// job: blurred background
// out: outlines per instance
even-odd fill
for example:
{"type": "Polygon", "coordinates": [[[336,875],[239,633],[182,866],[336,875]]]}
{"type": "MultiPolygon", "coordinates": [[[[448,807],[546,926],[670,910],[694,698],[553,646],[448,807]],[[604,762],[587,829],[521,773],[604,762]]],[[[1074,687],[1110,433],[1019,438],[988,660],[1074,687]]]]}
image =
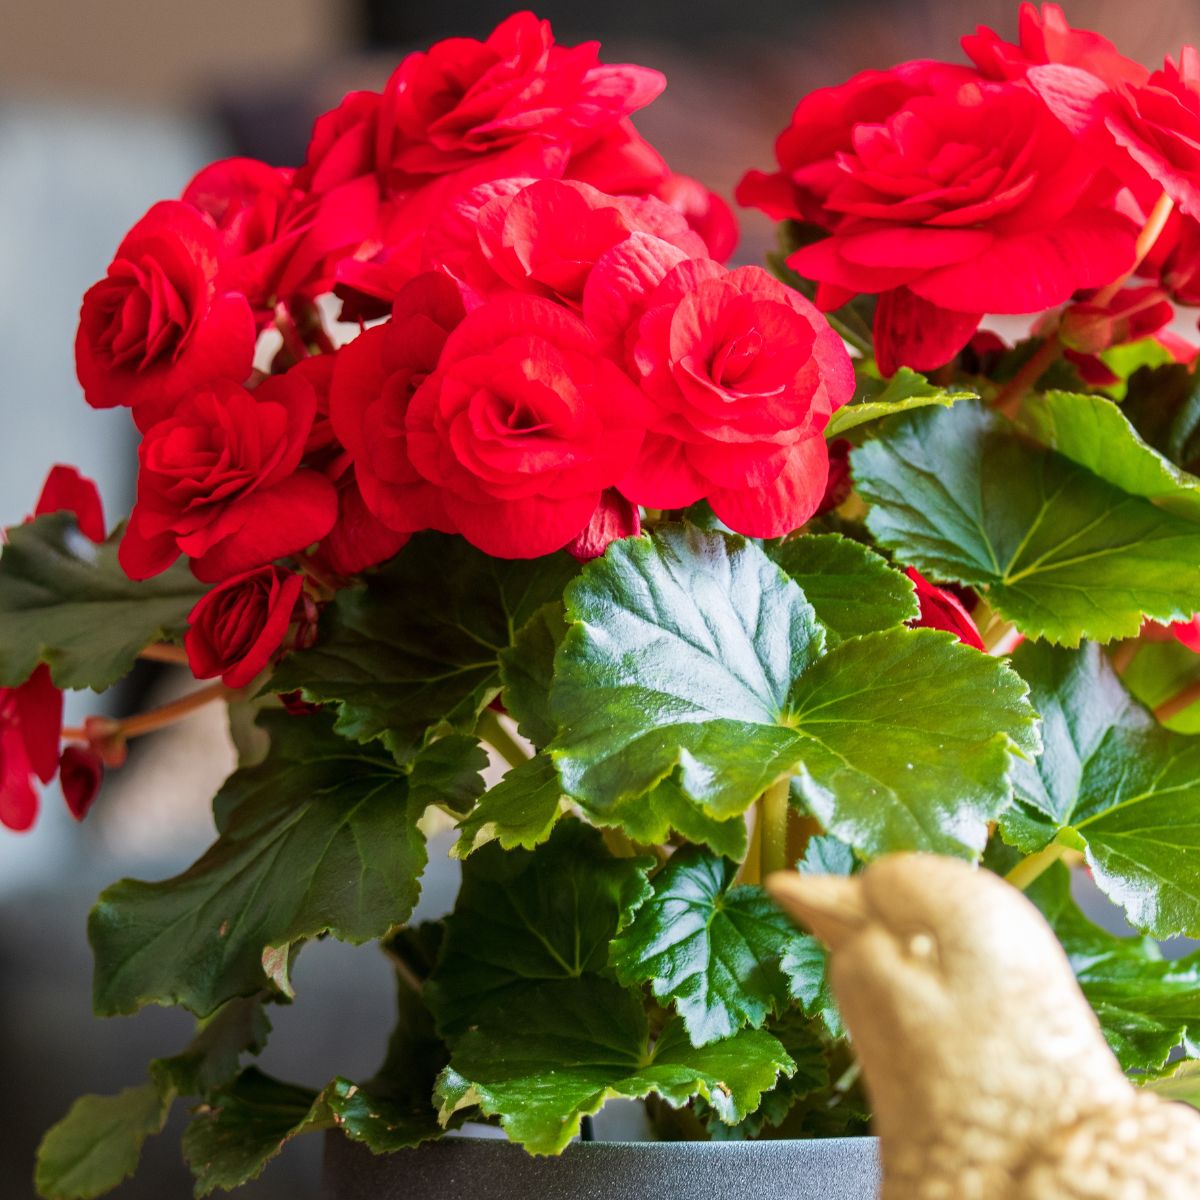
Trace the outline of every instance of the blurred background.
{"type": "MultiPolygon", "coordinates": [[[[50,463],[68,461],[100,481],[110,523],[129,509],[136,442],[126,413],[88,410],[74,379],[72,346],[80,296],[103,272],[121,236],[154,200],[177,195],[195,170],[214,158],[246,153],[280,165],[301,162],[312,119],[352,88],[380,86],[404,51],[453,33],[481,37],[513,7],[500,0],[209,0],[4,0],[0,30],[0,411],[3,422],[0,523],[13,525],[30,511],[50,463]]],[[[146,1060],[181,1049],[191,1029],[184,1014],[158,1010],[104,1023],[91,1017],[86,914],[98,890],[121,875],[161,878],[187,866],[210,841],[209,800],[233,761],[220,711],[208,707],[172,729],[136,742],[128,766],[112,776],[85,826],[73,825],[53,784],[33,834],[0,834],[0,1077],[6,1081],[5,1132],[0,1141],[0,1198],[28,1200],[36,1140],[81,1092],[110,1092],[141,1081],[146,1060]]],[[[565,44],[599,37],[608,61],[637,61],[666,71],[669,89],[636,123],[677,170],[695,175],[728,197],[744,169],[772,165],[771,144],[803,92],[910,57],[958,58],[957,40],[980,22],[1014,35],[1017,0],[839,0],[544,0],[539,9],[565,44]]],[[[326,943],[306,949],[296,971],[297,1004],[272,1012],[275,1031],[263,1068],[293,1082],[321,1086],[333,1074],[369,1076],[386,1040],[392,1005],[390,971],[375,952],[326,943]]],[[[1069,20],[1104,32],[1128,54],[1151,64],[1200,37],[1197,0],[1065,0],[1069,20]]],[[[184,1115],[179,1111],[165,1135],[148,1143],[140,1172],[114,1194],[124,1200],[181,1200],[192,1192],[176,1141],[184,1115]]],[[[237,1193],[244,1200],[316,1200],[319,1184],[319,1138],[292,1144],[262,1178],[237,1193]]],[[[189,681],[153,667],[117,696],[77,697],[67,723],[104,706],[115,712],[186,689],[189,681]]],[[[444,835],[434,840],[422,915],[436,916],[448,906],[455,884],[444,835]]],[[[765,218],[744,213],[741,261],[759,261],[773,236],[765,218]]]]}

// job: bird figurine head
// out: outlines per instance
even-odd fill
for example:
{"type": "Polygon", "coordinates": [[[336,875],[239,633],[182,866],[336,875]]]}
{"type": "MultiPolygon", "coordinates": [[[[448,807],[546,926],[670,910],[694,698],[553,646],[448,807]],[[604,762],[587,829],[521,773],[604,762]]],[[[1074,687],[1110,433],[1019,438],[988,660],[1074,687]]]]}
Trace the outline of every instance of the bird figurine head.
{"type": "Polygon", "coordinates": [[[885,856],[851,877],[780,872],[766,879],[768,890],[785,911],[829,946],[830,982],[853,1041],[872,1105],[884,1165],[886,1197],[1024,1197],[1012,1185],[1049,1131],[1072,1129],[1089,1114],[1123,1111],[1141,1102],[1108,1047],[1057,938],[1031,901],[1000,877],[952,859],[922,854],[885,856]],[[938,1180],[938,1163],[953,1176],[938,1180]]]}

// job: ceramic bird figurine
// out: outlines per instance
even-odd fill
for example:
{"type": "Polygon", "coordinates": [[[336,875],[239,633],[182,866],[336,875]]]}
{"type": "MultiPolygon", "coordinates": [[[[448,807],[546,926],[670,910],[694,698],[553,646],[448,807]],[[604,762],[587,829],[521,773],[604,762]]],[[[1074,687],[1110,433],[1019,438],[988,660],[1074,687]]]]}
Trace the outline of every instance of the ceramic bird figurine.
{"type": "Polygon", "coordinates": [[[776,873],[766,880],[772,896],[799,923],[810,929],[831,949],[831,982],[860,1060],[880,1142],[884,1181],[881,1200],[1198,1200],[1200,1196],[1200,1112],[1135,1088],[1123,1074],[1078,986],[1064,952],[1040,913],[1021,893],[994,874],[932,855],[905,854],[882,858],[853,878],[776,873]]]}

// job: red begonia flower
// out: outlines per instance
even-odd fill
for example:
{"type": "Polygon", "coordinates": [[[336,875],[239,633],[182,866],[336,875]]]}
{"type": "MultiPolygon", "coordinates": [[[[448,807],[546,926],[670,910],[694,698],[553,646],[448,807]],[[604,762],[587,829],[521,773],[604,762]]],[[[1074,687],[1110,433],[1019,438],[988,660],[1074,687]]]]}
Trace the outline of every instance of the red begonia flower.
{"type": "Polygon", "coordinates": [[[1007,43],[988,27],[978,26],[976,34],[962,38],[963,49],[985,76],[997,80],[1018,80],[1024,78],[1030,68],[1050,64],[1059,64],[1084,70],[1112,87],[1120,83],[1141,84],[1149,74],[1146,68],[1121,54],[1109,40],[1091,31],[1071,28],[1058,4],[1045,4],[1039,12],[1035,5],[1025,2],[1018,12],[1018,44],[1007,43]]]}
{"type": "Polygon", "coordinates": [[[104,763],[99,753],[93,747],[72,743],[63,748],[59,764],[60,786],[69,811],[77,821],[82,821],[86,816],[98,794],[103,780],[104,763]]]}
{"type": "Polygon", "coordinates": [[[252,310],[244,296],[219,290],[217,280],[221,266],[221,236],[193,206],[173,200],[155,204],[122,241],[105,277],[85,293],[75,347],[77,373],[88,403],[97,408],[127,406],[143,432],[172,412],[183,396],[199,385],[215,381],[243,382],[251,370],[256,334],[252,310]]]}
{"type": "Polygon", "coordinates": [[[47,476],[33,514],[37,516],[65,510],[74,513],[80,531],[94,543],[104,542],[106,531],[101,499],[95,482],[82,474],[73,466],[56,464],[47,476]]]}
{"type": "Polygon", "coordinates": [[[1105,286],[1133,265],[1137,225],[1114,209],[1115,178],[1106,176],[1107,162],[1077,142],[1034,93],[1020,85],[971,82],[955,91],[910,98],[883,121],[853,127],[853,149],[837,156],[839,176],[823,197],[824,222],[832,235],[795,251],[788,262],[796,271],[842,292],[888,293],[901,289],[923,303],[929,320],[944,322],[932,342],[923,322],[895,297],[876,312],[876,338],[885,346],[890,365],[935,366],[934,357],[950,357],[969,341],[979,314],[1038,312],[1067,300],[1077,289],[1105,286]]]}
{"type": "Polygon", "coordinates": [[[505,287],[550,298],[580,309],[584,287],[595,262],[607,251],[639,231],[666,241],[690,257],[705,256],[705,242],[691,230],[683,214],[657,199],[609,196],[586,184],[573,181],[500,180],[464,194],[431,232],[426,244],[426,266],[446,270],[474,290],[484,294],[505,287]]]}
{"type": "Polygon", "coordinates": [[[1134,160],[1176,203],[1184,214],[1200,219],[1200,51],[1191,46],[1184,46],[1178,65],[1169,57],[1160,71],[1154,72],[1144,84],[1120,89],[1120,101],[1107,118],[1107,127],[1118,143],[1125,148],[1134,160]]]}
{"type": "Polygon", "coordinates": [[[38,666],[31,678],[19,687],[0,689],[0,823],[15,831],[22,831],[32,827],[38,811],[38,793],[35,779],[47,784],[57,771],[62,723],[62,693],[51,680],[48,668],[44,664],[38,666]]]}
{"type": "Polygon", "coordinates": [[[320,193],[308,193],[293,185],[293,173],[246,157],[215,162],[196,174],[181,198],[202,212],[214,225],[222,241],[222,267],[216,283],[220,289],[245,295],[263,323],[270,320],[276,303],[298,297],[311,298],[331,288],[337,261],[354,253],[377,229],[379,218],[378,188],[370,177],[360,176],[320,193]]]}
{"type": "Polygon", "coordinates": [[[192,674],[201,679],[219,676],[226,685],[233,688],[246,687],[265,668],[282,645],[301,599],[303,580],[300,575],[273,565],[266,565],[227,580],[206,594],[189,613],[185,645],[192,674]]]}
{"type": "Polygon", "coordinates": [[[428,528],[455,531],[440,494],[411,464],[406,416],[414,393],[435,369],[448,337],[465,316],[465,304],[459,287],[446,275],[432,272],[418,276],[400,291],[389,323],[368,330],[337,352],[331,394],[331,415],[335,432],[353,459],[356,480],[367,508],[392,530],[402,534],[428,528]]]}
{"type": "Polygon", "coordinates": [[[676,251],[647,240],[632,239],[599,260],[585,296],[584,315],[612,347],[622,347],[629,368],[653,406],[649,434],[636,464],[618,485],[628,498],[654,508],[679,508],[706,497],[720,519],[737,531],[754,536],[777,536],[795,529],[812,515],[825,493],[829,463],[823,433],[831,413],[851,398],[855,379],[845,346],[811,303],[754,266],[729,271],[709,259],[673,261],[676,251]]]}
{"type": "Polygon", "coordinates": [[[640,447],[647,414],[646,400],[626,375],[600,352],[595,338],[580,320],[564,308],[540,297],[500,294],[467,316],[446,342],[437,370],[418,388],[407,410],[408,450],[415,469],[440,488],[449,517],[468,540],[487,553],[503,558],[534,558],[565,546],[589,524],[604,489],[627,470],[640,447]]]}
{"type": "Polygon", "coordinates": [[[144,579],[164,571],[181,553],[188,556],[196,577],[214,583],[318,542],[334,524],[337,502],[333,485],[319,472],[299,466],[316,411],[316,396],[311,385],[296,371],[264,381],[253,393],[231,383],[217,383],[191,393],[172,415],[149,430],[140,447],[137,501],[119,551],[120,562],[132,579],[144,579]]]}
{"type": "Polygon", "coordinates": [[[637,535],[641,530],[641,522],[638,508],[614,489],[609,488],[603,493],[588,524],[566,547],[567,551],[580,562],[586,562],[601,556],[611,542],[625,537],[637,535]]]}

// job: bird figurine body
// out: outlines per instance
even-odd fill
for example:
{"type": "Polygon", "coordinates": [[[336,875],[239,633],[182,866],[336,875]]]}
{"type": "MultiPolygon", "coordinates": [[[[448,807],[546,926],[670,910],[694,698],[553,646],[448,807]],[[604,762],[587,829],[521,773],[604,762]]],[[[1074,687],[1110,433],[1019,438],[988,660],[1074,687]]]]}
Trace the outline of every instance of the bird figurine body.
{"type": "Polygon", "coordinates": [[[777,903],[830,947],[830,982],[853,1040],[874,1114],[884,1178],[881,1200],[1200,1200],[1200,1112],[1133,1087],[1111,1052],[1054,933],[1031,902],[997,875],[929,854],[885,856],[854,877],[776,873],[766,883],[777,903]]]}

